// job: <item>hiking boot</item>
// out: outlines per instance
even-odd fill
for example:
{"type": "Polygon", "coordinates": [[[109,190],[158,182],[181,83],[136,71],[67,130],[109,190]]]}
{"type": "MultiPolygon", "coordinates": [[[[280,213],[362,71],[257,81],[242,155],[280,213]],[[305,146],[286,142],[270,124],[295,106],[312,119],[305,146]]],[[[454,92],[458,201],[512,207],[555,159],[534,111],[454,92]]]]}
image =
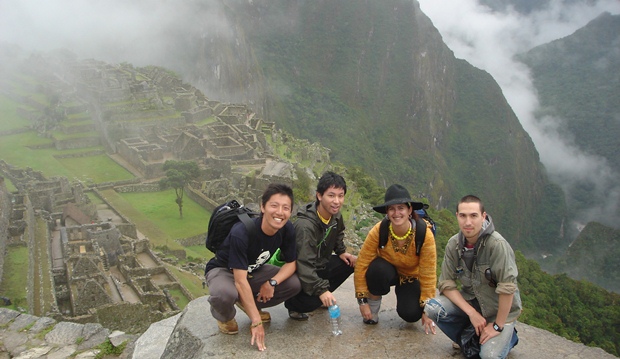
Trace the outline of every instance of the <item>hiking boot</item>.
{"type": "Polygon", "coordinates": [[[374,299],[368,298],[368,303],[370,307],[372,318],[370,319],[365,319],[362,321],[366,324],[373,325],[378,323],[378,314],[380,309],[381,303],[381,297],[378,298],[380,299],[374,299]]]}
{"type": "Polygon", "coordinates": [[[290,310],[288,312],[290,318],[299,321],[303,321],[308,320],[309,317],[308,316],[306,313],[298,312],[290,310]]]}
{"type": "MultiPolygon", "coordinates": [[[[259,310],[260,317],[262,322],[265,323],[267,323],[271,321],[271,318],[270,313],[265,311],[259,310]]],[[[237,301],[235,304],[240,310],[247,314],[246,310],[245,309],[242,305],[241,302],[237,301]]]]}
{"type": "Polygon", "coordinates": [[[232,335],[238,333],[238,325],[235,319],[235,318],[232,319],[226,322],[222,322],[218,320],[217,321],[218,327],[221,333],[232,335]]]}

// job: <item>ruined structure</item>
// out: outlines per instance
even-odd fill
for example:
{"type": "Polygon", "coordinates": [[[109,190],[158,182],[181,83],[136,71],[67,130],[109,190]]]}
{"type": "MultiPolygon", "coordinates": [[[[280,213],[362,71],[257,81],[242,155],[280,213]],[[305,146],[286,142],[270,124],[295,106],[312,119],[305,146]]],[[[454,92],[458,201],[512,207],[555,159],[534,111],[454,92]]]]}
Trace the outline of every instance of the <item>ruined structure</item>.
{"type": "Polygon", "coordinates": [[[49,281],[52,285],[51,295],[54,299],[46,311],[32,314],[50,316],[59,319],[86,322],[97,321],[99,310],[112,306],[130,303],[144,306],[144,310],[158,312],[157,318],[175,313],[180,309],[168,291],[172,289],[180,291],[190,301],[193,297],[165,267],[159,258],[150,250],[148,240],[139,236],[134,224],[130,223],[107,202],[106,214],[115,213],[114,217],[101,218],[96,207],[85,194],[81,183],[71,184],[64,178],[46,179],[40,172],[17,169],[0,160],[0,173],[18,187],[17,193],[9,194],[5,186],[1,192],[2,208],[0,219],[5,222],[8,229],[0,241],[1,245],[20,243],[29,247],[31,254],[31,267],[49,261],[49,270],[45,273],[34,268],[29,291],[28,303],[30,308],[37,308],[36,302],[43,300],[41,290],[35,290],[35,283],[49,281]],[[40,238],[41,232],[34,233],[39,221],[45,223],[44,239],[40,238]],[[40,247],[41,242],[47,246],[43,252],[40,247]],[[12,213],[7,219],[6,213],[12,213]]]}
{"type": "MultiPolygon", "coordinates": [[[[285,134],[276,130],[274,123],[258,118],[246,105],[223,103],[207,99],[199,90],[183,82],[165,70],[157,67],[135,68],[128,64],[112,65],[93,60],[79,61],[69,54],[62,52],[50,55],[34,55],[26,60],[20,71],[39,82],[34,86],[18,74],[5,74],[11,81],[3,85],[3,93],[21,105],[17,111],[40,136],[51,139],[51,147],[60,150],[72,149],[56,156],[60,158],[106,154],[134,175],[135,179],[112,183],[70,182],[66,177],[46,178],[37,170],[15,168],[0,160],[0,175],[10,179],[18,190],[11,194],[0,186],[0,226],[0,249],[10,243],[28,246],[30,254],[28,305],[33,314],[83,322],[102,320],[109,317],[110,307],[133,304],[145,307],[143,314],[157,320],[180,309],[169,292],[182,293],[191,301],[192,296],[174,277],[150,249],[148,242],[130,222],[99,194],[97,187],[111,187],[120,192],[159,190],[157,182],[164,175],[162,167],[166,160],[194,160],[203,171],[200,179],[189,184],[185,194],[209,210],[232,197],[242,200],[247,205],[256,205],[265,187],[271,182],[293,183],[299,165],[280,159],[269,143],[284,139],[285,134]],[[106,204],[103,210],[91,202],[87,193],[97,196],[106,204]],[[22,94],[28,92],[45,94],[45,100],[22,94]],[[46,285],[52,287],[48,299],[45,292],[46,285]]],[[[329,151],[319,145],[287,138],[288,143],[301,153],[300,161],[311,165],[329,163],[329,151]]],[[[204,235],[182,240],[184,245],[194,245],[204,240],[204,235]]]]}

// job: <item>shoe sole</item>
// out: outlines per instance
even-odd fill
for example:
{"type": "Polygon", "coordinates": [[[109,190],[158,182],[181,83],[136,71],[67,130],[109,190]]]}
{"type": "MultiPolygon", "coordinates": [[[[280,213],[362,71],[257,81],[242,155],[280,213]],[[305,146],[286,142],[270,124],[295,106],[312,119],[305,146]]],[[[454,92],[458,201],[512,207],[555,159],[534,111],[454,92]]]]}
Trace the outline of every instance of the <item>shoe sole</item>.
{"type": "Polygon", "coordinates": [[[238,334],[238,330],[236,331],[225,331],[221,329],[220,328],[220,332],[224,334],[231,335],[233,335],[238,334]]]}

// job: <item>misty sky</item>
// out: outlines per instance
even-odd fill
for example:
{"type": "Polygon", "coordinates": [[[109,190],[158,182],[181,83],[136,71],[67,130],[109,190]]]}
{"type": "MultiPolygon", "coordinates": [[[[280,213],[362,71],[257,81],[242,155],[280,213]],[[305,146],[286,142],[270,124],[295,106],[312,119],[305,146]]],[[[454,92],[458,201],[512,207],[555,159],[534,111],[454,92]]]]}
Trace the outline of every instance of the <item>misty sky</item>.
{"type": "MultiPolygon", "coordinates": [[[[581,153],[568,141],[560,139],[555,130],[559,123],[558,119],[546,119],[541,123],[532,116],[539,104],[526,67],[512,60],[513,56],[541,44],[569,35],[603,12],[620,13],[620,0],[600,0],[590,6],[579,5],[573,6],[560,5],[561,1],[551,0],[552,8],[525,16],[514,13],[493,13],[473,0],[420,0],[422,11],[429,16],[447,44],[457,56],[490,73],[500,85],[508,101],[535,143],[543,162],[554,179],[568,189],[573,179],[596,172],[599,181],[593,184],[610,199],[609,204],[591,211],[592,216],[600,216],[606,213],[615,213],[620,199],[620,185],[617,172],[612,174],[602,159],[581,153]]],[[[226,33],[228,27],[216,7],[197,13],[184,5],[185,1],[59,0],[0,0],[0,42],[18,43],[26,50],[48,51],[59,48],[69,49],[81,58],[91,58],[111,62],[129,62],[138,66],[151,65],[169,65],[171,55],[166,48],[166,43],[184,31],[183,24],[192,24],[191,31],[226,33]]],[[[219,3],[206,1],[201,3],[204,7],[219,3]]]]}
{"type": "Polygon", "coordinates": [[[561,124],[561,119],[547,118],[537,121],[533,115],[539,106],[537,97],[527,67],[513,60],[513,55],[527,51],[534,47],[571,34],[605,11],[615,15],[620,14],[620,0],[599,1],[590,6],[580,5],[567,6],[556,0],[550,2],[552,6],[548,9],[527,15],[518,14],[514,12],[492,13],[488,8],[478,5],[475,0],[419,0],[422,9],[440,32],[445,42],[455,55],[488,72],[496,79],[509,103],[536,145],[542,161],[553,179],[568,192],[575,179],[590,179],[600,196],[609,200],[599,208],[584,209],[584,215],[615,226],[619,220],[616,215],[620,201],[620,176],[608,167],[604,159],[583,153],[576,148],[571,141],[561,138],[556,130],[561,124]]]}

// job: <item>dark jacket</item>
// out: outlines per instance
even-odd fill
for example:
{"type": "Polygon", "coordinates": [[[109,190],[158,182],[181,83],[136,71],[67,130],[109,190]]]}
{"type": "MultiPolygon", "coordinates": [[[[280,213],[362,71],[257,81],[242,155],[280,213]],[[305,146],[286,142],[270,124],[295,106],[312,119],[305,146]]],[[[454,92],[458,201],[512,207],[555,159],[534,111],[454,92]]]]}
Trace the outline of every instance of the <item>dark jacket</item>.
{"type": "Polygon", "coordinates": [[[318,218],[317,213],[316,203],[314,202],[301,207],[298,212],[296,220],[293,223],[295,228],[297,249],[297,273],[302,285],[302,289],[306,294],[318,296],[329,290],[329,281],[318,276],[318,272],[327,268],[332,252],[339,255],[345,252],[346,248],[344,244],[344,232],[345,228],[344,221],[340,212],[332,216],[327,226],[318,218]]]}

